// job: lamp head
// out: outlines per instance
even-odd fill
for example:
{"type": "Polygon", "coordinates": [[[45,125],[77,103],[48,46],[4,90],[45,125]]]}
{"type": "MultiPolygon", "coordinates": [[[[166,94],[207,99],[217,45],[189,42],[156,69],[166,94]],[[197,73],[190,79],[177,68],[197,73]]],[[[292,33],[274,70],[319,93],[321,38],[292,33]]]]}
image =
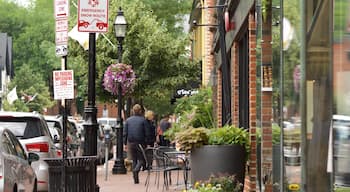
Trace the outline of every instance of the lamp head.
{"type": "Polygon", "coordinates": [[[115,33],[115,34],[117,38],[124,38],[126,34],[127,21],[126,23],[126,21],[122,10],[120,6],[117,14],[113,25],[114,25],[115,33]]]}

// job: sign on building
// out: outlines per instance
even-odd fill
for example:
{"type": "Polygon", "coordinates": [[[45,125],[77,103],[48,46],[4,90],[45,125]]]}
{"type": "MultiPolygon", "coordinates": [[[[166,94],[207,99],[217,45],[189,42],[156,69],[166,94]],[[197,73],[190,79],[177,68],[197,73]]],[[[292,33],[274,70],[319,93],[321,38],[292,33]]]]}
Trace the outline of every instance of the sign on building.
{"type": "Polygon", "coordinates": [[[107,32],[108,28],[108,0],[79,0],[78,7],[78,31],[81,32],[87,32],[96,33],[107,32]]]}
{"type": "Polygon", "coordinates": [[[74,97],[74,81],[73,70],[62,70],[60,71],[53,71],[53,78],[54,94],[54,98],[55,100],[68,99],[73,99],[74,97]]]}

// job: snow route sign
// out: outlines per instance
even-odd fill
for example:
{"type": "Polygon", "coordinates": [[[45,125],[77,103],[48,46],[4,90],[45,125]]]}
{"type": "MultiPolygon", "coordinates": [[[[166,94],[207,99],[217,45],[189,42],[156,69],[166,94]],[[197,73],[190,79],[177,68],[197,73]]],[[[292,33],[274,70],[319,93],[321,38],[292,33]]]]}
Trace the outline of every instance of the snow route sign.
{"type": "Polygon", "coordinates": [[[99,33],[103,33],[107,32],[108,28],[108,0],[79,0],[78,5],[78,31],[81,32],[99,33]]]}
{"type": "Polygon", "coordinates": [[[53,78],[54,94],[54,98],[55,100],[68,99],[74,99],[74,85],[73,70],[62,70],[58,71],[53,71],[53,78]]]}

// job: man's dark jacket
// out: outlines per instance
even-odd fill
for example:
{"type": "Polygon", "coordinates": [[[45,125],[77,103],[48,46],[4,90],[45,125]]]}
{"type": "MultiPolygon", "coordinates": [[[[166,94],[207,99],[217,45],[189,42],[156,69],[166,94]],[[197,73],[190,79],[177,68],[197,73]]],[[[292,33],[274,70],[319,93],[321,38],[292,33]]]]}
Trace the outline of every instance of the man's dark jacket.
{"type": "Polygon", "coordinates": [[[142,116],[132,116],[128,118],[125,123],[123,132],[124,139],[124,143],[126,146],[127,142],[133,143],[136,143],[145,144],[146,137],[146,133],[147,123],[144,117],[142,116]]]}

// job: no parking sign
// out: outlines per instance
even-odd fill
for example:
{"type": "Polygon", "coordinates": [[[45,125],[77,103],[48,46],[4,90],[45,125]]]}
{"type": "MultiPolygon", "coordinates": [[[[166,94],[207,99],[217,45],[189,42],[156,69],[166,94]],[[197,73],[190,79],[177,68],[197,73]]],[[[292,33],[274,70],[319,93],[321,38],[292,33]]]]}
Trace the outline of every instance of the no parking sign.
{"type": "Polygon", "coordinates": [[[66,99],[73,99],[74,97],[74,85],[73,70],[62,70],[60,71],[54,71],[53,74],[54,95],[54,97],[55,100],[66,99]]]}

